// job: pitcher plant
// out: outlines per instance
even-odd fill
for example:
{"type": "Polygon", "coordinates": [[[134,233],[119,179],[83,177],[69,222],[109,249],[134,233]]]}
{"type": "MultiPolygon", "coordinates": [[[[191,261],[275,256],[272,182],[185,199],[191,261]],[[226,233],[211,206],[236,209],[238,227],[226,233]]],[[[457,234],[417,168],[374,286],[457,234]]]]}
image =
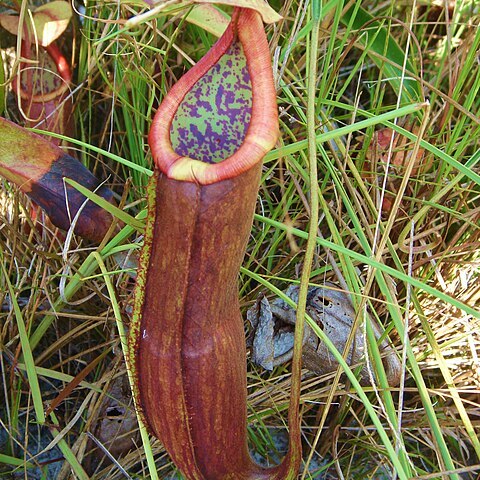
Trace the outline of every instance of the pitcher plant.
{"type": "Polygon", "coordinates": [[[230,25],[217,43],[170,91],[157,111],[148,137],[156,167],[148,189],[148,216],[145,240],[137,280],[130,346],[132,368],[135,379],[135,395],[144,420],[152,433],[159,438],[182,473],[187,479],[273,479],[294,478],[299,467],[301,452],[297,415],[290,426],[291,438],[289,453],[278,467],[267,469],[260,467],[250,457],[247,442],[246,348],[243,322],[239,307],[237,281],[251,227],[258,192],[263,157],[274,145],[278,136],[278,119],[270,53],[260,14],[253,9],[235,8],[230,25]]]}

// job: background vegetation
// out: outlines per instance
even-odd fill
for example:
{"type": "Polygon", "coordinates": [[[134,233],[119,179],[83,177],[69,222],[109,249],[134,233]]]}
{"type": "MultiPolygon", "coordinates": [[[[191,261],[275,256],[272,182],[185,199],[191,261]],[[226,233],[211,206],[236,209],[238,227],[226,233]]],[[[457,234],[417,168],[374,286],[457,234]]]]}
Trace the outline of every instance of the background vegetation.
{"type": "MultiPolygon", "coordinates": [[[[389,388],[375,341],[369,344],[370,362],[378,380],[374,386],[359,387],[339,373],[320,376],[304,370],[301,398],[305,465],[302,478],[466,478],[477,479],[480,471],[479,308],[480,183],[479,168],[480,9],[474,0],[454,2],[331,1],[323,5],[317,63],[315,129],[319,144],[318,166],[320,217],[311,284],[321,285],[328,280],[351,292],[358,312],[368,311],[388,333],[403,367],[401,385],[389,388]]],[[[5,181],[0,192],[0,369],[3,385],[0,395],[0,471],[8,478],[150,478],[148,459],[155,464],[160,479],[176,474],[159,441],[142,442],[132,411],[121,341],[129,321],[136,254],[143,240],[137,222],[108,237],[97,247],[42,226],[43,218],[31,223],[29,200],[5,181]],[[93,437],[102,438],[116,461],[101,459],[93,437]],[[133,448],[128,454],[116,454],[114,448],[124,441],[133,448]],[[38,424],[40,414],[46,414],[46,425],[38,424]]],[[[63,42],[75,68],[74,87],[76,137],[67,148],[113,189],[124,212],[144,219],[145,189],[152,166],[146,137],[155,108],[175,81],[214,44],[216,36],[184,20],[188,8],[126,29],[123,22],[145,8],[138,1],[76,3],[79,11],[63,42]]],[[[241,303],[245,312],[262,292],[272,299],[300,276],[310,212],[307,143],[308,66],[312,21],[306,1],[270,1],[284,20],[267,27],[272,53],[280,114],[281,141],[266,158],[255,223],[240,279],[241,303]]],[[[267,373],[249,362],[249,414],[252,448],[269,463],[281,457],[279,437],[285,429],[290,383],[289,364],[267,373]]],[[[16,39],[1,31],[2,57],[11,56],[16,39]]],[[[21,123],[11,99],[4,115],[21,123]]],[[[370,340],[374,337],[367,321],[365,331],[370,340]]]]}

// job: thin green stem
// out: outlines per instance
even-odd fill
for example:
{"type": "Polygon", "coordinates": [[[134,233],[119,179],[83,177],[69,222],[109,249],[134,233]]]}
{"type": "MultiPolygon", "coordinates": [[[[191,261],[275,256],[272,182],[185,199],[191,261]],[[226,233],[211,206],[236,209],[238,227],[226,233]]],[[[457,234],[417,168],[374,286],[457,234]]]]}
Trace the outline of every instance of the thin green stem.
{"type": "Polygon", "coordinates": [[[300,421],[299,410],[301,385],[302,349],[307,296],[311,271],[316,244],[316,234],[318,226],[318,215],[319,201],[318,194],[317,151],[315,111],[316,105],[316,84],[318,56],[318,49],[320,18],[320,0],[313,0],[312,5],[313,26],[310,36],[310,41],[308,75],[308,92],[307,115],[309,174],[310,206],[309,234],[303,263],[296,317],[296,323],[294,341],[294,350],[292,368],[292,380],[291,401],[289,413],[289,423],[292,436],[297,434],[300,439],[300,421]]]}

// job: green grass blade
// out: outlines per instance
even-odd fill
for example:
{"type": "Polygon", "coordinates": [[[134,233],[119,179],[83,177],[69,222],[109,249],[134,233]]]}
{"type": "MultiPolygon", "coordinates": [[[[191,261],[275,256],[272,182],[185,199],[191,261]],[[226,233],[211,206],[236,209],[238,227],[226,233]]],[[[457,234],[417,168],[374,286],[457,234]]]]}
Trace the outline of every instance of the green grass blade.
{"type": "MultiPolygon", "coordinates": [[[[65,304],[64,300],[70,300],[73,296],[82,286],[85,278],[89,278],[99,267],[93,252],[84,261],[65,287],[64,298],[59,297],[52,307],[54,311],[60,310],[65,304]]],[[[103,259],[114,253],[116,248],[120,245],[133,233],[134,229],[130,226],[126,226],[101,250],[100,254],[103,259]]],[[[54,314],[49,314],[44,317],[32,334],[30,340],[31,348],[34,349],[39,343],[50,326],[56,318],[54,314]]],[[[147,211],[141,211],[137,217],[138,219],[145,218],[147,211]]]]}
{"type": "Polygon", "coordinates": [[[143,234],[144,228],[144,223],[109,202],[104,198],[73,180],[65,177],[64,182],[72,186],[90,200],[104,209],[125,224],[130,226],[143,234]]]}
{"type": "MultiPolygon", "coordinates": [[[[60,439],[57,444],[57,445],[66,460],[72,469],[74,473],[79,480],[89,480],[90,478],[85,471],[81,465],[77,458],[68,445],[64,438],[60,439]]],[[[58,419],[55,414],[51,411],[50,417],[54,426],[49,427],[53,437],[56,438],[60,433],[57,427],[59,427],[59,423],[58,419]]]]}
{"type": "Polygon", "coordinates": [[[38,376],[35,368],[35,364],[32,352],[32,349],[21,311],[18,304],[15,290],[11,283],[0,251],[1,266],[10,296],[10,300],[14,310],[24,361],[35,413],[36,419],[40,424],[45,424],[45,414],[40,386],[38,376]]]}
{"type": "Polygon", "coordinates": [[[409,60],[394,38],[381,23],[360,6],[360,1],[344,12],[341,21],[346,25],[350,24],[355,29],[361,31],[357,40],[365,46],[369,46],[367,53],[371,59],[385,75],[386,79],[391,84],[395,91],[404,101],[411,102],[421,102],[423,98],[420,82],[408,75],[417,76],[416,68],[409,60]],[[402,67],[405,63],[407,72],[404,72],[402,67]],[[369,40],[373,34],[374,40],[369,40]],[[369,33],[373,30],[372,34],[369,33]]]}
{"type": "Polygon", "coordinates": [[[125,159],[106,150],[84,142],[80,140],[63,135],[52,132],[33,128],[28,130],[30,130],[36,133],[48,136],[62,140],[77,145],[94,152],[102,155],[131,169],[139,172],[144,174],[148,176],[152,176],[152,170],[125,159]]]}
{"type": "MultiPolygon", "coordinates": [[[[362,264],[365,264],[402,281],[422,290],[460,309],[471,315],[475,318],[480,318],[480,312],[477,310],[448,295],[443,292],[408,275],[407,274],[373,259],[372,258],[329,241],[321,238],[317,238],[317,244],[321,246],[343,254],[348,256],[362,264]]],[[[290,227],[279,222],[267,218],[259,214],[255,214],[255,219],[274,226],[289,232],[301,238],[308,239],[308,234],[305,232],[296,228],[290,227]]]]}
{"type": "Polygon", "coordinates": [[[35,468],[35,465],[23,459],[18,458],[4,454],[0,454],[0,463],[2,463],[6,465],[10,465],[18,467],[29,468],[35,468]]]}
{"type": "MultiPolygon", "coordinates": [[[[353,387],[359,396],[377,430],[400,479],[406,480],[408,477],[405,472],[392,443],[385,430],[383,425],[378,416],[375,409],[355,375],[344,359],[341,352],[338,351],[333,343],[330,339],[309,315],[305,315],[306,321],[315,333],[325,344],[347,376],[353,387]]],[[[242,273],[253,278],[258,282],[265,286],[288,304],[291,308],[296,308],[296,303],[272,284],[264,279],[263,277],[245,269],[241,268],[242,273]]]]}
{"type": "MultiPolygon", "coordinates": [[[[124,326],[119,305],[116,298],[116,294],[110,278],[109,273],[101,257],[98,253],[93,253],[97,261],[103,276],[111,301],[124,357],[127,369],[127,374],[132,393],[135,388],[135,382],[139,380],[134,377],[130,366],[128,348],[128,338],[124,326]]],[[[151,480],[158,480],[158,476],[156,467],[149,436],[145,425],[139,413],[139,407],[136,405],[135,396],[133,396],[135,404],[135,411],[137,415],[137,419],[141,436],[151,480]]]]}
{"type": "MultiPolygon", "coordinates": [[[[368,115],[370,118],[357,122],[332,130],[318,134],[316,137],[318,143],[323,143],[373,126],[380,124],[387,124],[388,121],[399,117],[407,116],[424,108],[426,103],[415,103],[378,115],[368,115]]],[[[301,140],[271,151],[265,157],[266,163],[287,155],[291,155],[303,150],[307,147],[307,140],[301,140]]]]}

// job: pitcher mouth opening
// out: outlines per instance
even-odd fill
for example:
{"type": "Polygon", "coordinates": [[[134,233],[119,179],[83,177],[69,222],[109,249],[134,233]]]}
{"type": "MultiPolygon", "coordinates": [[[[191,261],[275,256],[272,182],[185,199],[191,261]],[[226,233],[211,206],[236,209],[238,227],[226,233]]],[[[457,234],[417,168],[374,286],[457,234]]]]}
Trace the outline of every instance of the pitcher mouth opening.
{"type": "Polygon", "coordinates": [[[223,36],[197,65],[181,78],[164,99],[155,116],[149,136],[149,142],[154,160],[158,168],[170,178],[205,185],[234,177],[246,171],[262,159],[267,152],[274,146],[278,136],[278,118],[268,45],[264,37],[262,19],[254,10],[236,9],[233,19],[223,36]]]}
{"type": "Polygon", "coordinates": [[[44,103],[55,100],[69,91],[72,76],[70,68],[66,60],[55,43],[53,43],[46,47],[39,49],[39,65],[35,65],[22,64],[20,71],[12,80],[12,87],[14,92],[19,94],[22,99],[30,101],[34,103],[44,103]]]}

